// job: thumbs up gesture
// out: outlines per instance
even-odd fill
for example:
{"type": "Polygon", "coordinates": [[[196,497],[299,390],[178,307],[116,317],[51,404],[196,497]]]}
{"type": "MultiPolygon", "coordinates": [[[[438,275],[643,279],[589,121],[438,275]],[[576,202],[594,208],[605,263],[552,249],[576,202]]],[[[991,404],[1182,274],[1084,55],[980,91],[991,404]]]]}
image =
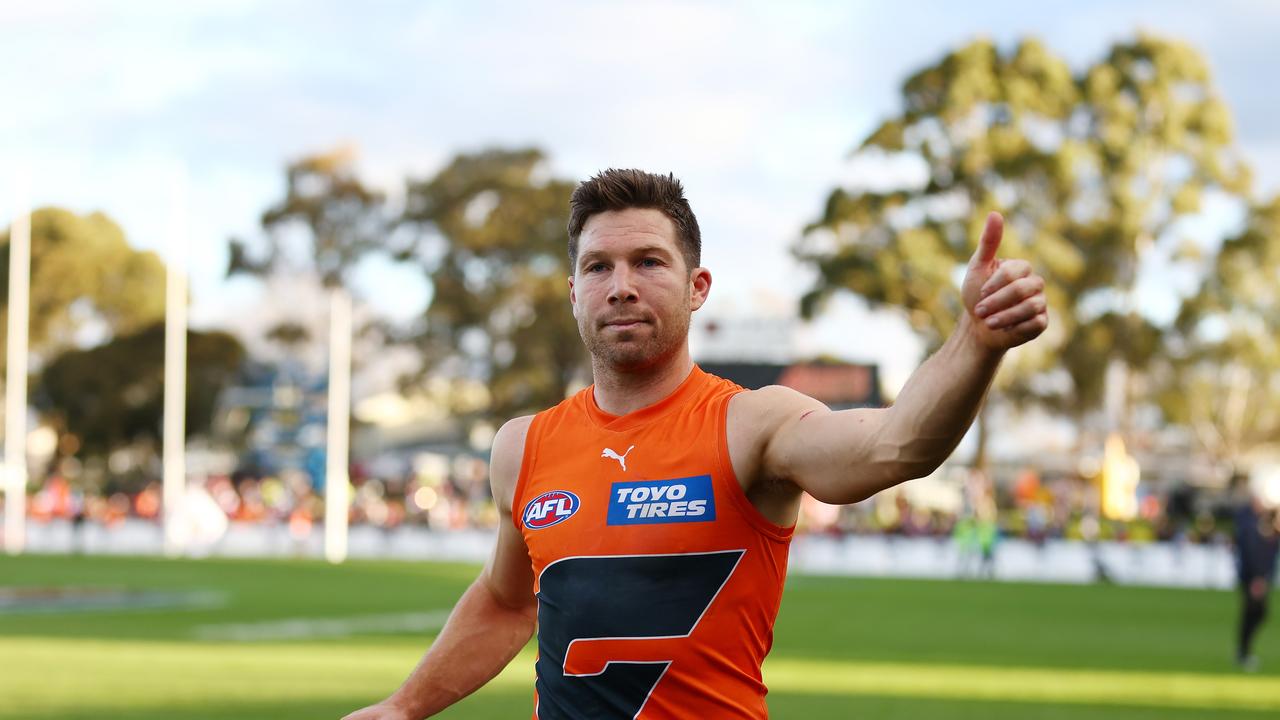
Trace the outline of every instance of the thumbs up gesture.
{"type": "Polygon", "coordinates": [[[1043,278],[1035,274],[1027,261],[1018,259],[1000,260],[997,255],[1003,232],[1003,217],[993,211],[988,217],[979,245],[969,263],[961,291],[971,330],[979,343],[991,350],[1003,351],[1025,343],[1040,335],[1049,325],[1043,278]]]}

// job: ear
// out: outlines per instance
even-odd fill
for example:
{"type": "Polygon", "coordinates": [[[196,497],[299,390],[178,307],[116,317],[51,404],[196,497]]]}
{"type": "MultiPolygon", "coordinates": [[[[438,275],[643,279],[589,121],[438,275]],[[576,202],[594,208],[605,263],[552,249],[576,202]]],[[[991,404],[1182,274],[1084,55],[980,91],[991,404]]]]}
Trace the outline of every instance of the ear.
{"type": "Polygon", "coordinates": [[[569,275],[567,279],[569,290],[569,297],[574,318],[577,318],[576,291],[574,285],[574,277],[569,275]]]}
{"type": "Polygon", "coordinates": [[[698,310],[706,301],[709,295],[712,279],[710,271],[700,266],[693,271],[691,279],[691,309],[694,311],[698,310]]]}

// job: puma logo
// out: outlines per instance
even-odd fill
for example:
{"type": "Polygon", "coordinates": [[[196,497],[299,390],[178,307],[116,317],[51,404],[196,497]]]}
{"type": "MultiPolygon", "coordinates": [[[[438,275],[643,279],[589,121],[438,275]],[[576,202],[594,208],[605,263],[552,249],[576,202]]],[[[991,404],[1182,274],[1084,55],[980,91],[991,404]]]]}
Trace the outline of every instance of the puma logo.
{"type": "Polygon", "coordinates": [[[610,458],[616,460],[620,463],[621,467],[624,472],[626,471],[626,458],[627,456],[635,446],[631,445],[622,455],[617,454],[613,449],[607,447],[602,451],[601,458],[610,458]]]}

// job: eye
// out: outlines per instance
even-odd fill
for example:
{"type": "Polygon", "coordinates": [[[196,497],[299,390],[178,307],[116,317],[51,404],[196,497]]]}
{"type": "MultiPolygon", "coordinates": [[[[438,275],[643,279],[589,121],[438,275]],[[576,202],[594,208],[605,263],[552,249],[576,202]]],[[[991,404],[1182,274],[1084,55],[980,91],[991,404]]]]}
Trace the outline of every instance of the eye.
{"type": "Polygon", "coordinates": [[[596,263],[589,265],[586,269],[586,273],[592,273],[599,272],[605,269],[607,267],[602,263],[596,263]]]}
{"type": "Polygon", "coordinates": [[[650,258],[645,258],[640,262],[643,267],[651,268],[660,266],[661,262],[657,258],[648,257],[650,258]]]}

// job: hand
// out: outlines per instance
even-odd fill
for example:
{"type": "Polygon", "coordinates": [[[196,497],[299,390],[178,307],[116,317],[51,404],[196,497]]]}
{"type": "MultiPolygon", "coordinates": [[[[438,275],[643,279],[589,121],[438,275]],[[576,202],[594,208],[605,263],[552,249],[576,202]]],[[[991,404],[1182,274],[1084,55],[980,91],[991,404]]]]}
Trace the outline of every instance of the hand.
{"type": "Polygon", "coordinates": [[[1267,583],[1265,579],[1261,578],[1254,578],[1249,585],[1249,590],[1251,597],[1255,600],[1261,600],[1267,594],[1267,583]]]}
{"type": "Polygon", "coordinates": [[[384,700],[383,702],[355,711],[345,716],[341,720],[420,720],[407,711],[384,700]]]}
{"type": "Polygon", "coordinates": [[[1049,325],[1043,278],[1034,273],[1028,261],[1016,259],[1001,260],[996,257],[1003,231],[1003,217],[994,211],[988,217],[979,245],[970,261],[961,289],[964,306],[972,321],[970,325],[977,340],[988,349],[1002,351],[1021,345],[1040,335],[1049,325]]]}

